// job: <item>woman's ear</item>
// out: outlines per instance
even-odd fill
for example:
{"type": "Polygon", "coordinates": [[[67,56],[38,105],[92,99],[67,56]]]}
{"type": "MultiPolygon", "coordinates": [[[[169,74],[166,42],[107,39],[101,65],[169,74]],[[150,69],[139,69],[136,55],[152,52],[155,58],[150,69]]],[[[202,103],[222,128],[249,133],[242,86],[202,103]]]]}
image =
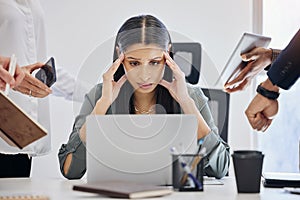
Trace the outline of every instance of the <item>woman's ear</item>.
{"type": "Polygon", "coordinates": [[[116,51],[119,58],[120,55],[120,50],[118,46],[116,46],[116,51]]]}
{"type": "Polygon", "coordinates": [[[173,44],[169,44],[168,47],[168,53],[170,53],[172,45],[173,44]]]}
{"type": "Polygon", "coordinates": [[[173,57],[173,52],[171,51],[172,49],[172,45],[170,43],[168,46],[168,54],[169,54],[172,59],[173,57]]]}

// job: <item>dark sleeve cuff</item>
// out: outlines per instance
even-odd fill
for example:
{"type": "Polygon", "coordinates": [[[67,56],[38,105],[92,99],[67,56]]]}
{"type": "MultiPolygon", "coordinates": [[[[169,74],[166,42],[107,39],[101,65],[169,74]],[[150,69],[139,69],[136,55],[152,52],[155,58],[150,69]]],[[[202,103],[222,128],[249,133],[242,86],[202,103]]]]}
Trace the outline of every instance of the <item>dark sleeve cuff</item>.
{"type": "Polygon", "coordinates": [[[270,48],[272,52],[271,62],[272,63],[263,69],[267,71],[270,69],[270,68],[272,64],[277,58],[279,55],[281,51],[282,50],[274,49],[270,48]]]}

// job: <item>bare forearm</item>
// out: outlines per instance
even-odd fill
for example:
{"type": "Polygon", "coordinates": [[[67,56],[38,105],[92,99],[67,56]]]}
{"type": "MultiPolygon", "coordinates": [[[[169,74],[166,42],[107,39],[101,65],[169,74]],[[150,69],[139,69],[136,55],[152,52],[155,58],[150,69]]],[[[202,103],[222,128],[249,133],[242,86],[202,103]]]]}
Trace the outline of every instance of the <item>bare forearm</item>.
{"type": "MultiPolygon", "coordinates": [[[[100,115],[105,115],[110,105],[111,104],[107,102],[109,101],[105,101],[105,99],[100,98],[96,104],[92,112],[91,113],[91,114],[100,115]]],[[[86,123],[81,127],[80,132],[80,138],[85,144],[86,140],[86,123]]]]}
{"type": "Polygon", "coordinates": [[[187,114],[192,114],[196,115],[198,122],[198,139],[200,139],[206,136],[211,130],[209,126],[208,126],[206,122],[203,118],[201,114],[197,108],[193,99],[191,98],[189,98],[185,100],[181,102],[180,101],[180,105],[183,110],[184,113],[187,114]]]}
{"type": "Polygon", "coordinates": [[[278,92],[279,91],[279,87],[275,85],[273,85],[273,84],[270,80],[269,78],[263,82],[262,83],[261,85],[263,85],[261,86],[268,90],[278,92]]]}

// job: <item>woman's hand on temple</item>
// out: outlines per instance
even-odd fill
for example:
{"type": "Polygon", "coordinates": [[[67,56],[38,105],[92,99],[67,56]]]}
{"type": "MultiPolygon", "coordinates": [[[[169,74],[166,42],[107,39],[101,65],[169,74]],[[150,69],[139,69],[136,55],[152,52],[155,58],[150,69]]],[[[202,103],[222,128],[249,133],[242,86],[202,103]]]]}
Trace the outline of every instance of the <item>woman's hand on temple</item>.
{"type": "Polygon", "coordinates": [[[115,60],[115,61],[112,65],[103,75],[103,83],[101,101],[105,101],[106,102],[110,105],[114,102],[116,98],[117,98],[121,88],[126,81],[127,80],[126,75],[124,75],[117,81],[118,82],[114,81],[114,75],[117,70],[120,66],[124,59],[124,53],[120,54],[119,58],[115,60]]]}
{"type": "Polygon", "coordinates": [[[164,52],[164,56],[166,60],[166,64],[169,66],[173,73],[173,78],[172,82],[168,82],[168,81],[162,79],[159,84],[163,86],[168,89],[168,90],[174,99],[180,104],[186,100],[186,99],[190,99],[190,97],[187,90],[185,78],[185,74],[184,73],[170,56],[168,53],[164,52]]]}

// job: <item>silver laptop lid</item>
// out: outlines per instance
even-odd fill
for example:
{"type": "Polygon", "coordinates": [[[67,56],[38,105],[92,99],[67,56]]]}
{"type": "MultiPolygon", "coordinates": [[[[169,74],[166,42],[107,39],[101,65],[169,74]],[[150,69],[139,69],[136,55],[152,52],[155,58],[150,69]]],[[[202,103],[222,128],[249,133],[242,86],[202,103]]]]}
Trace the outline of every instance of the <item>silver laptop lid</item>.
{"type": "Polygon", "coordinates": [[[87,117],[87,178],[88,182],[94,182],[106,180],[123,180],[139,182],[156,184],[160,185],[171,184],[172,157],[170,151],[170,147],[176,147],[180,153],[196,153],[197,149],[197,120],[195,115],[161,115],[157,114],[155,115],[91,115],[87,117]]]}

